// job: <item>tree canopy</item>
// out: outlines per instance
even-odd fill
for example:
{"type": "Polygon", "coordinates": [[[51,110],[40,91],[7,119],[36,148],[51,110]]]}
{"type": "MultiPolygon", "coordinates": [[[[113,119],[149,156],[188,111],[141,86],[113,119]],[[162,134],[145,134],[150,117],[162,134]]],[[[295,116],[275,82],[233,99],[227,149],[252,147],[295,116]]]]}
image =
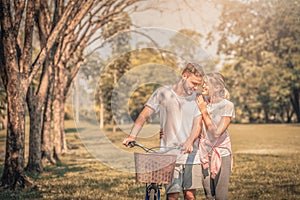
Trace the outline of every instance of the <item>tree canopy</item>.
{"type": "Polygon", "coordinates": [[[300,3],[297,1],[259,0],[261,1],[227,1],[223,5],[223,11],[220,18],[221,22],[217,28],[214,36],[219,37],[218,50],[219,55],[226,55],[226,59],[223,71],[226,75],[228,80],[228,87],[232,93],[232,97],[236,104],[237,112],[241,115],[238,121],[251,122],[288,122],[295,121],[300,122],[299,94],[300,90],[300,46],[299,42],[300,34],[300,22],[299,17],[300,3]]]}

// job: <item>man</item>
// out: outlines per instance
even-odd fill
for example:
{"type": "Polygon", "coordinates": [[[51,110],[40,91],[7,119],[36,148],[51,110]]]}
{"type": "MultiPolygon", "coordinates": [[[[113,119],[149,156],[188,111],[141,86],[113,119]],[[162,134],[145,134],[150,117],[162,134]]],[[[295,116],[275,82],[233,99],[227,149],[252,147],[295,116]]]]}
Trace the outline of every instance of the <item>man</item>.
{"type": "Polygon", "coordinates": [[[199,86],[201,86],[204,74],[203,70],[200,65],[192,63],[188,63],[183,70],[181,78],[175,85],[169,86],[164,86],[157,89],[151,96],[135,122],[129,136],[123,140],[123,144],[127,146],[129,142],[134,141],[142,128],[146,120],[155,112],[160,112],[160,120],[163,131],[161,138],[161,146],[167,147],[171,147],[175,144],[180,145],[190,154],[184,154],[178,150],[172,151],[172,154],[176,153],[177,157],[173,180],[171,184],[166,185],[167,200],[174,200],[178,199],[179,195],[183,191],[185,199],[190,200],[195,199],[195,193],[197,188],[201,188],[201,172],[200,159],[198,153],[198,140],[196,141],[200,132],[201,126],[199,126],[202,116],[196,104],[196,91],[199,86]]]}

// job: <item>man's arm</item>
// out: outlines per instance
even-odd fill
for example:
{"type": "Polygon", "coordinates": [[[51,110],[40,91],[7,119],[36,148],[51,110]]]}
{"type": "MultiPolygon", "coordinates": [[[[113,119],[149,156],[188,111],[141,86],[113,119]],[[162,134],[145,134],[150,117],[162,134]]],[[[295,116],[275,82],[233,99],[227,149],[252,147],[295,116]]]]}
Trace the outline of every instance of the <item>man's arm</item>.
{"type": "Polygon", "coordinates": [[[137,136],[141,130],[144,124],[148,118],[152,115],[154,111],[151,107],[147,106],[145,106],[139,115],[134,124],[131,130],[131,132],[129,136],[123,140],[123,144],[127,146],[129,142],[134,141],[137,136]]]}
{"type": "Polygon", "coordinates": [[[187,153],[191,153],[193,150],[193,145],[195,141],[199,136],[202,130],[202,115],[198,115],[200,116],[194,118],[192,128],[190,135],[187,139],[182,145],[186,152],[187,153]]]}

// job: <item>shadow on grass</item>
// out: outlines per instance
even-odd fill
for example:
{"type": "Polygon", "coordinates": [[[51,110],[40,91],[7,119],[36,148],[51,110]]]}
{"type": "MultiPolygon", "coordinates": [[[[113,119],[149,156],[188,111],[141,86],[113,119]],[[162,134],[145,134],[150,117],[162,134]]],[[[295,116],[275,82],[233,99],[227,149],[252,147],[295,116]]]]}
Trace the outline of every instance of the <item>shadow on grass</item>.
{"type": "Polygon", "coordinates": [[[282,185],[276,185],[276,187],[281,189],[285,189],[288,194],[293,194],[300,195],[300,184],[284,184],[282,185]]]}
{"type": "Polygon", "coordinates": [[[38,199],[42,199],[42,197],[43,197],[41,192],[39,192],[37,188],[34,188],[29,190],[23,191],[13,191],[9,190],[1,191],[0,194],[0,199],[5,200],[21,200],[28,199],[33,200],[38,199]]]}
{"type": "MultiPolygon", "coordinates": [[[[36,173],[32,172],[26,172],[26,175],[32,179],[34,183],[34,187],[30,188],[31,189],[26,189],[14,191],[8,189],[0,188],[0,199],[7,200],[20,200],[27,199],[34,200],[43,199],[45,192],[39,183],[39,179],[43,179],[44,180],[48,179],[50,181],[54,179],[55,177],[60,179],[65,177],[64,176],[68,173],[74,173],[86,170],[86,168],[85,167],[81,167],[75,164],[63,164],[63,163],[58,166],[56,165],[46,166],[43,173],[49,173],[49,177],[46,177],[41,174],[40,175],[36,173]]],[[[73,190],[72,187],[77,188],[72,185],[71,185],[66,184],[61,187],[61,189],[73,190]]],[[[3,166],[0,166],[0,173],[2,177],[3,170],[3,166]]],[[[80,189],[80,186],[79,188],[76,189],[80,189]]],[[[96,183],[99,184],[101,183],[96,183]]]]}
{"type": "MultiPolygon", "coordinates": [[[[42,199],[43,196],[41,190],[40,192],[37,186],[35,186],[29,189],[17,190],[14,191],[6,188],[0,187],[0,199],[3,200],[19,200],[28,199],[33,200],[38,199],[42,199]]],[[[0,170],[0,176],[2,179],[3,168],[1,165],[0,170]]],[[[32,176],[30,175],[28,176],[32,178],[32,176]]],[[[2,184],[0,179],[0,185],[2,184]]],[[[27,172],[26,174],[28,175],[27,172]]]]}
{"type": "Polygon", "coordinates": [[[49,172],[53,173],[51,174],[55,174],[58,176],[56,177],[61,177],[65,175],[67,173],[77,172],[84,171],[85,169],[85,167],[81,167],[76,164],[65,164],[61,163],[61,164],[54,166],[49,166],[45,167],[44,171],[49,172]]]}

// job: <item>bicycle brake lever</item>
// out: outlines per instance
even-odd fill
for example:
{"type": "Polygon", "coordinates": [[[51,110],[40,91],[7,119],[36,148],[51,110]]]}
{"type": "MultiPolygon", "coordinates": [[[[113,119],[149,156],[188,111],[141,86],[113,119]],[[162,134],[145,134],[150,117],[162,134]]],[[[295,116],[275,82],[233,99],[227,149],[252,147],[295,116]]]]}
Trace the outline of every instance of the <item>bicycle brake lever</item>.
{"type": "Polygon", "coordinates": [[[129,147],[132,147],[136,146],[136,142],[134,141],[130,141],[128,144],[129,147]]]}

